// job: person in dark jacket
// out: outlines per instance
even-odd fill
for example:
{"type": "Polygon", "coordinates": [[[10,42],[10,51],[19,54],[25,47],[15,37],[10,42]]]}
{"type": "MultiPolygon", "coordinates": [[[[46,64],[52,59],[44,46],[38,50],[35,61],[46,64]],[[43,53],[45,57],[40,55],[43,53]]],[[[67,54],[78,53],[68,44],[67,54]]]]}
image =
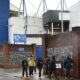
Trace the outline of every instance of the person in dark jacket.
{"type": "Polygon", "coordinates": [[[55,77],[57,80],[56,70],[56,66],[55,57],[53,55],[51,59],[50,57],[47,61],[48,69],[48,74],[50,79],[51,79],[51,75],[53,72],[55,77]]]}
{"type": "Polygon", "coordinates": [[[50,59],[48,58],[46,58],[45,63],[45,70],[46,72],[44,73],[48,74],[48,64],[50,59]]]}
{"type": "Polygon", "coordinates": [[[56,79],[58,79],[57,76],[56,67],[56,63],[55,56],[52,56],[52,65],[53,63],[52,68],[52,72],[54,75],[56,79]]]}
{"type": "Polygon", "coordinates": [[[52,64],[53,66],[52,61],[50,57],[47,61],[48,73],[49,78],[51,79],[52,69],[52,64]]]}
{"type": "Polygon", "coordinates": [[[24,78],[24,74],[26,71],[26,77],[28,77],[28,72],[27,67],[28,69],[28,63],[26,59],[23,59],[22,62],[22,75],[24,78]]]}
{"type": "Polygon", "coordinates": [[[39,77],[41,77],[41,73],[43,65],[43,61],[42,58],[39,58],[37,62],[37,67],[39,71],[39,77]]]}
{"type": "Polygon", "coordinates": [[[68,57],[64,60],[64,67],[66,70],[66,78],[70,78],[71,76],[70,72],[72,68],[72,65],[73,61],[71,57],[70,56],[66,56],[68,57]]]}

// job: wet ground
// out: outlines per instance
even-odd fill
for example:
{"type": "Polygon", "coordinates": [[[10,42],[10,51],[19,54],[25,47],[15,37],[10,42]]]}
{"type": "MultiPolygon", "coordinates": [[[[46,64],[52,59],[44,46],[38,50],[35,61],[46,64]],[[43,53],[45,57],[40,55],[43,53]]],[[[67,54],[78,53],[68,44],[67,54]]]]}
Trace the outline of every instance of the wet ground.
{"type": "MultiPolygon", "coordinates": [[[[45,76],[44,77],[43,73],[41,77],[38,77],[38,70],[36,73],[34,72],[33,76],[29,77],[26,79],[27,78],[22,78],[22,70],[20,69],[4,69],[0,68],[0,80],[50,80],[48,77],[47,75],[45,76]]],[[[59,80],[65,80],[65,78],[58,77],[59,80]]],[[[51,80],[56,80],[53,76],[53,78],[51,80]]],[[[75,80],[80,80],[80,79],[72,79],[75,80]]]]}

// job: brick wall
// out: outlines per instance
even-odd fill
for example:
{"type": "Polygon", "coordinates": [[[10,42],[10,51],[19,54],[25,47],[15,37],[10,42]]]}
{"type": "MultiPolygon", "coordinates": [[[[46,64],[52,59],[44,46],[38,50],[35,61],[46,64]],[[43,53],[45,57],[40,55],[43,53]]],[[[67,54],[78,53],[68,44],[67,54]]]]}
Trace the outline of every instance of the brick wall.
{"type": "MultiPolygon", "coordinates": [[[[78,27],[75,28],[74,27],[72,32],[68,32],[55,35],[46,35],[48,34],[43,35],[43,41],[42,39],[43,43],[43,54],[44,52],[43,56],[44,62],[47,56],[48,56],[48,52],[47,49],[53,48],[54,50],[58,48],[59,49],[63,50],[65,51],[61,53],[60,52],[59,50],[59,55],[62,55],[64,53],[65,55],[69,53],[65,53],[67,47],[67,52],[70,48],[68,47],[71,47],[71,55],[73,59],[74,62],[72,72],[72,76],[78,78],[80,75],[80,67],[79,69],[80,65],[80,48],[79,50],[80,46],[80,28],[78,27]],[[61,49],[62,48],[64,49],[61,49]]],[[[57,61],[60,62],[62,66],[62,68],[61,69],[57,69],[59,74],[59,75],[63,76],[65,73],[65,71],[63,69],[63,61],[61,60],[57,61]]],[[[46,70],[45,67],[43,70],[43,71],[45,75],[46,70]]]]}
{"type": "Polygon", "coordinates": [[[27,60],[27,58],[31,56],[30,55],[31,53],[33,57],[36,58],[36,45],[35,44],[29,45],[18,45],[8,44],[4,43],[2,46],[3,57],[3,61],[2,66],[5,68],[17,68],[21,66],[21,61],[23,58],[24,56],[27,60]],[[24,50],[22,52],[18,50],[20,49],[24,50]]]}

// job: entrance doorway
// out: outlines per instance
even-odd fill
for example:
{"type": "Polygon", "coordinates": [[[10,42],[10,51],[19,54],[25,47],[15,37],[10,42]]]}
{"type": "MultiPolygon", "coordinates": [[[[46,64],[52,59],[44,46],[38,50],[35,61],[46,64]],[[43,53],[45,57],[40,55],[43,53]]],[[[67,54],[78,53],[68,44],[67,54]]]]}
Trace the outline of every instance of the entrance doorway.
{"type": "Polygon", "coordinates": [[[42,58],[42,47],[37,47],[36,50],[36,59],[39,60],[37,59],[42,58]]]}

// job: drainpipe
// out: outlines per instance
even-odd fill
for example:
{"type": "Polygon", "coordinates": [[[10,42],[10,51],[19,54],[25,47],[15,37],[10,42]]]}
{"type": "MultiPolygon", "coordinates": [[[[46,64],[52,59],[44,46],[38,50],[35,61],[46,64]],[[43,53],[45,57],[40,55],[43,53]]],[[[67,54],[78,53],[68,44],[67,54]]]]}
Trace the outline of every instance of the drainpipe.
{"type": "Polygon", "coordinates": [[[53,34],[53,21],[51,24],[52,36],[53,34]]]}

